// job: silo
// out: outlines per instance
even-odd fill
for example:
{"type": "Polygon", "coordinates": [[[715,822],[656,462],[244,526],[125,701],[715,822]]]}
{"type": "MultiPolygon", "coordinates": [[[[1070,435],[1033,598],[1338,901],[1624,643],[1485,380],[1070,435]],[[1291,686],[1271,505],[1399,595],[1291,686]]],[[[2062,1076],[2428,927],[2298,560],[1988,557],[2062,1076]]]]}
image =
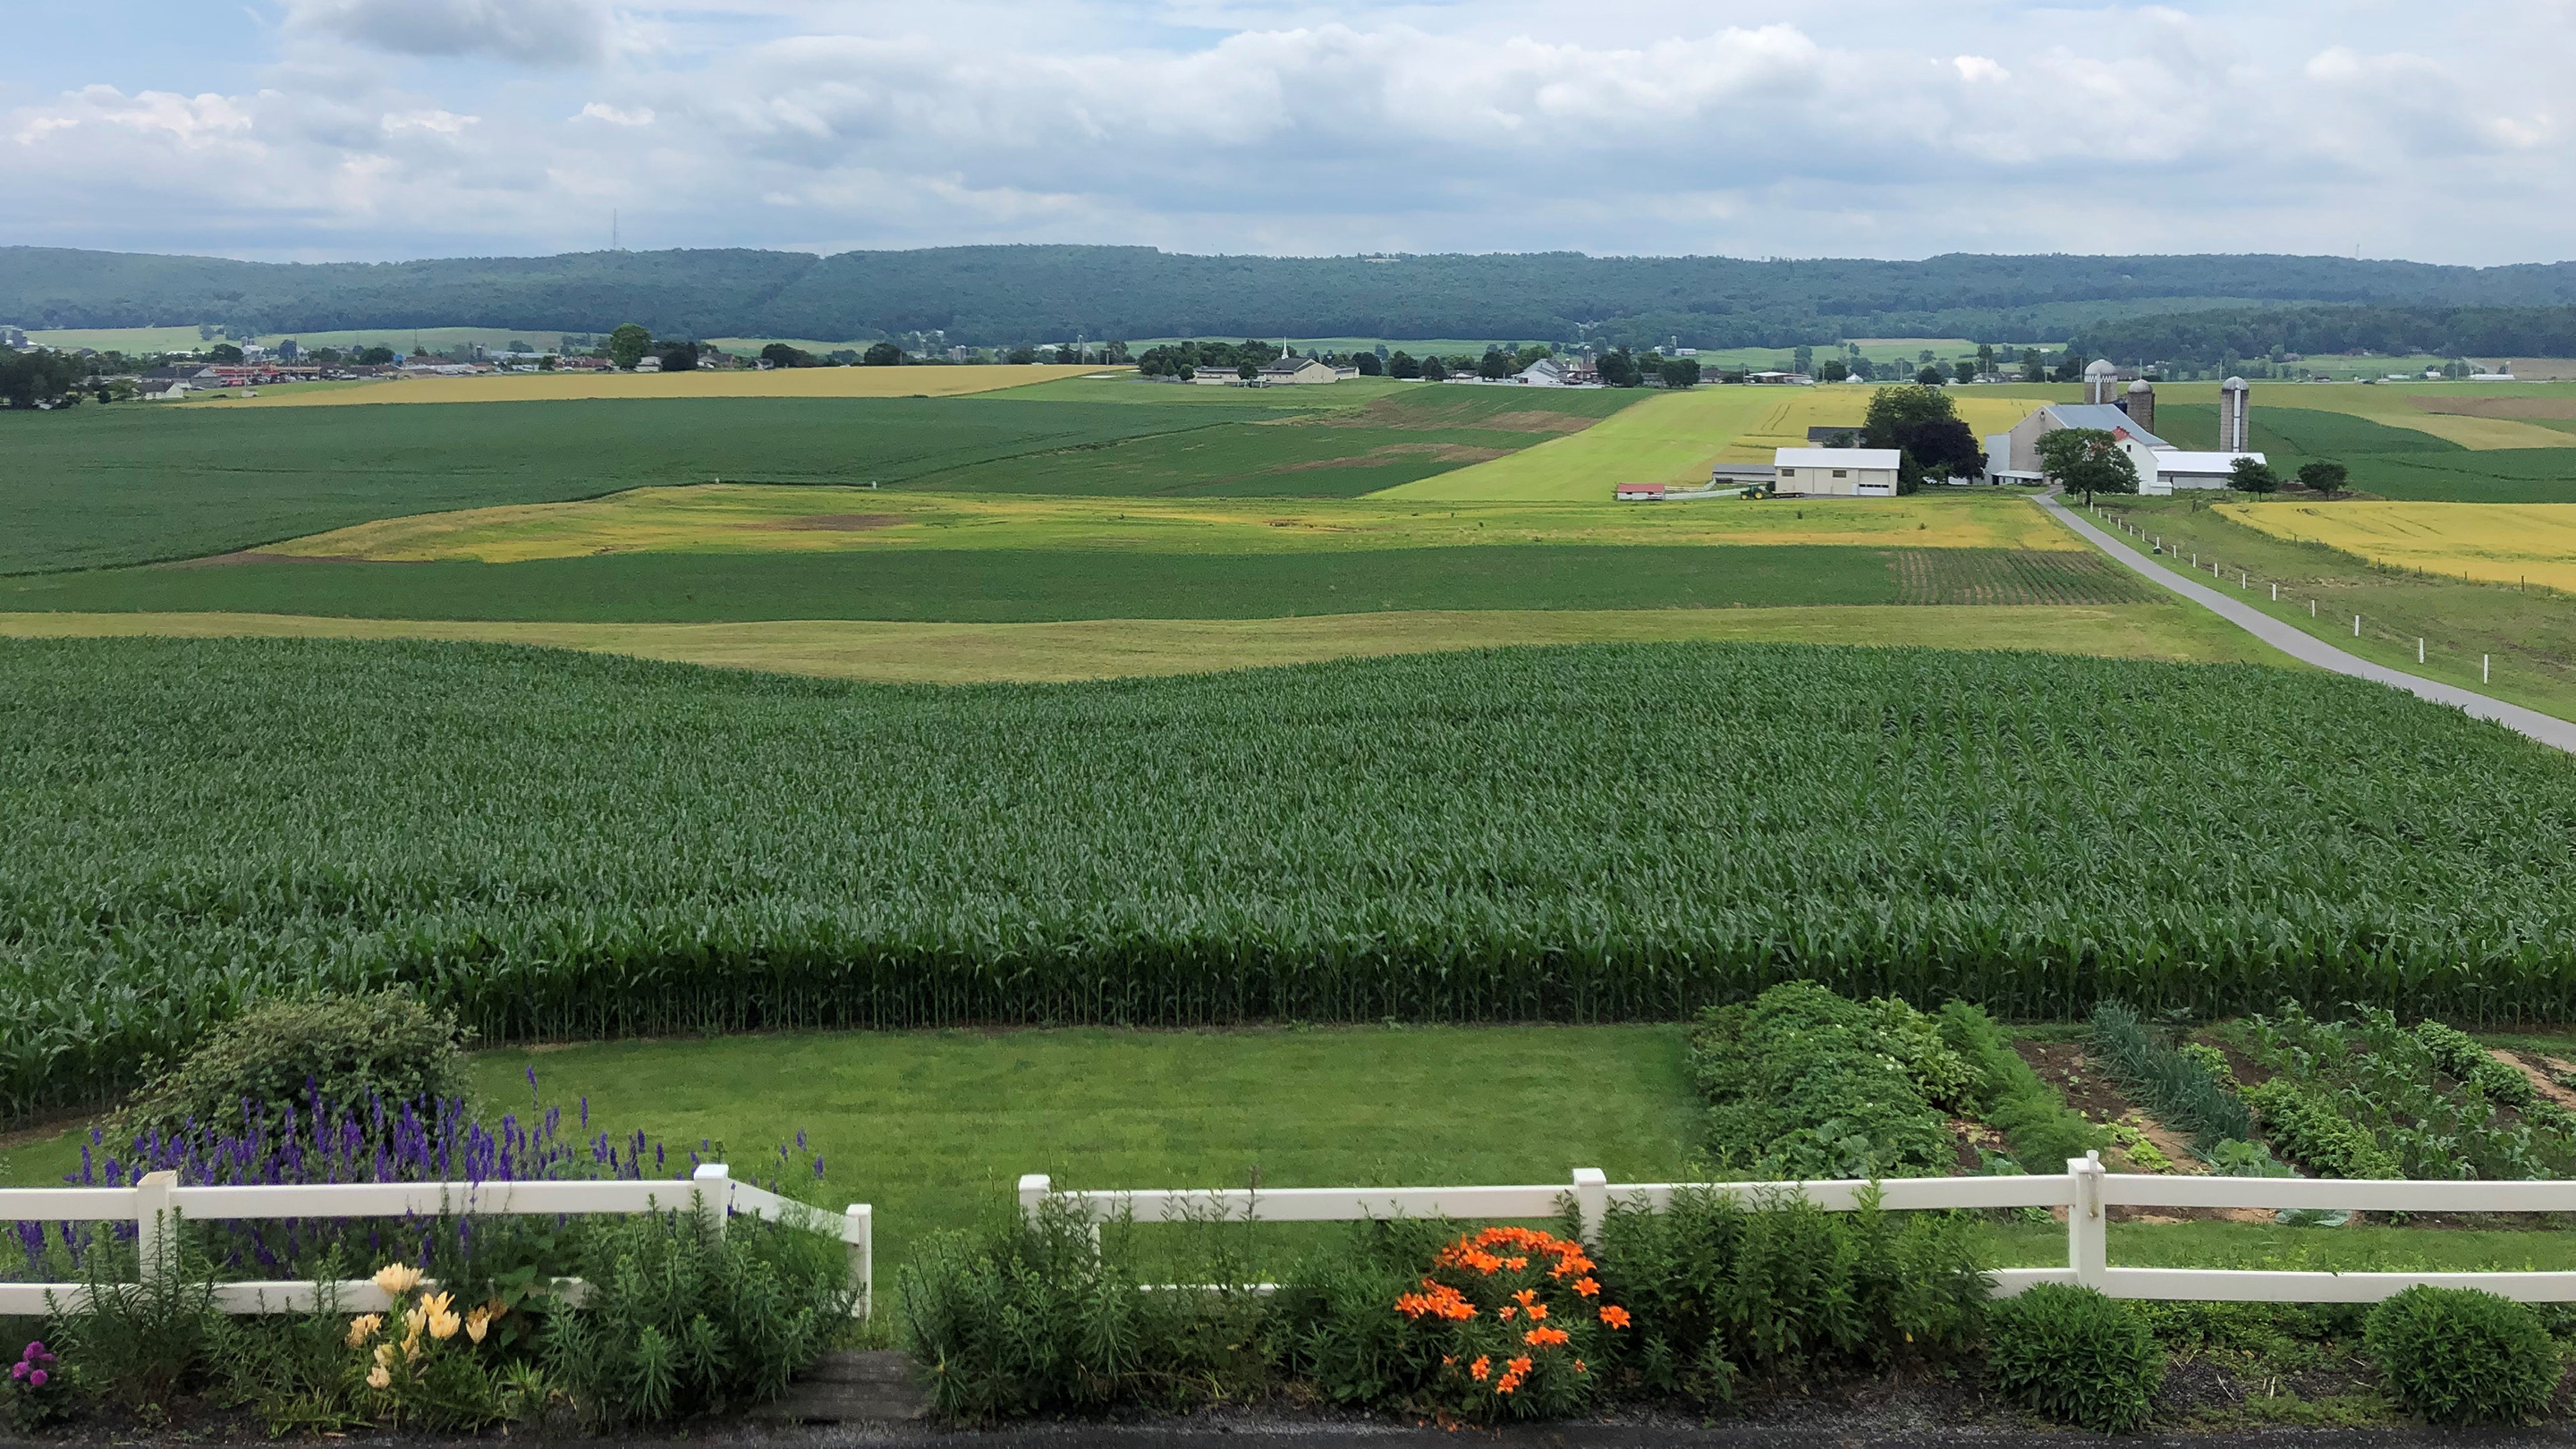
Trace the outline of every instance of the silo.
{"type": "Polygon", "coordinates": [[[2220,450],[2227,452],[2250,452],[2250,388],[2242,377],[2230,377],[2222,384],[2220,400],[2219,429],[2220,450]]]}
{"type": "Polygon", "coordinates": [[[2154,433],[2155,402],[2153,386],[2142,378],[2131,383],[2127,391],[2126,410],[2129,420],[2146,433],[2154,433]]]}
{"type": "Polygon", "coordinates": [[[2115,403],[2117,366],[2106,359],[2098,359],[2085,368],[2086,403],[2094,405],[2106,405],[2115,403]]]}

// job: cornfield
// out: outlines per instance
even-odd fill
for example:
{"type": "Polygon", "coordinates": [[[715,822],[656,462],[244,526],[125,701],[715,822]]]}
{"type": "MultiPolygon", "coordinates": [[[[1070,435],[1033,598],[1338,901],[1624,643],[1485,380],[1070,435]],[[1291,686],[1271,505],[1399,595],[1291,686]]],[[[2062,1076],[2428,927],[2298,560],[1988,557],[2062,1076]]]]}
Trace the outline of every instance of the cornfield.
{"type": "Polygon", "coordinates": [[[0,643],[0,1117],[101,1098],[261,994],[406,982],[494,1040],[953,1023],[1675,1019],[1801,976],[1853,997],[1968,998],[2011,1017],[2071,1017],[2100,997],[2209,1013],[2352,1000],[2481,1022],[2576,1018],[2576,762],[2376,685],[2284,670],[1987,653],[1682,644],[1495,651],[1076,686],[873,687],[493,646],[385,642],[129,639],[0,643]]]}

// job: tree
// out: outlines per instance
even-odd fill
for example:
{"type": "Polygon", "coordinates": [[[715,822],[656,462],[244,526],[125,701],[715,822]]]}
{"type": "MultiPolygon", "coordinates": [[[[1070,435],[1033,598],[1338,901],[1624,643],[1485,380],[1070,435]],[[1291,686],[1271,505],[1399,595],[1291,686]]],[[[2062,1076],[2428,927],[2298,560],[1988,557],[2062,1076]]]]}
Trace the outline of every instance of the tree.
{"type": "Polygon", "coordinates": [[[2048,369],[2043,356],[2040,352],[2034,350],[2025,355],[2022,365],[2022,381],[2031,384],[2044,383],[2047,379],[2048,369]]]}
{"type": "Polygon", "coordinates": [[[663,371],[668,372],[687,372],[696,370],[699,359],[699,349],[696,343],[688,341],[657,343],[663,371]]]}
{"type": "Polygon", "coordinates": [[[1359,375],[1366,377],[1375,377],[1384,375],[1384,368],[1378,356],[1372,352],[1361,352],[1354,358],[1359,375]]]}
{"type": "Polygon", "coordinates": [[[1978,364],[1974,359],[1962,358],[1955,364],[1955,376],[1958,382],[1964,384],[1973,383],[1978,373],[1978,364]]]}
{"type": "Polygon", "coordinates": [[[531,354],[536,350],[526,341],[519,339],[512,339],[507,345],[505,350],[512,354],[531,354]]]}
{"type": "Polygon", "coordinates": [[[1877,389],[1866,412],[1865,433],[1870,447],[1900,450],[1899,488],[1910,492],[1925,479],[1973,475],[1983,467],[1984,455],[1971,428],[1958,418],[1955,399],[1937,386],[1913,385],[1877,389]]]}
{"type": "Polygon", "coordinates": [[[1601,356],[1596,363],[1602,382],[1613,387],[1636,387],[1640,381],[1638,366],[1634,358],[1623,348],[1614,350],[1601,356]]]}
{"type": "Polygon", "coordinates": [[[1997,353],[1995,347],[1990,343],[1979,344],[1977,352],[1977,370],[1980,375],[1994,372],[1997,361],[1997,353]]]}
{"type": "Polygon", "coordinates": [[[1390,354],[1386,361],[1386,375],[1400,379],[1410,379],[1423,377],[1423,364],[1402,350],[1396,350],[1390,354]]]}
{"type": "Polygon", "coordinates": [[[812,367],[816,360],[804,351],[784,342],[772,342],[761,349],[760,357],[778,368],[812,367]]]}
{"type": "Polygon", "coordinates": [[[2228,487],[2233,490],[2245,492],[2259,496],[2277,491],[2282,481],[2277,473],[2263,461],[2251,456],[2238,456],[2232,464],[2228,487]]]}
{"type": "Polygon", "coordinates": [[[1927,364],[1921,365],[1916,374],[1916,383],[1926,387],[1938,387],[1947,381],[1947,377],[1937,365],[1927,364]]]}
{"type": "Polygon", "coordinates": [[[1811,374],[1814,369],[1812,346],[1800,345],[1793,350],[1792,371],[1801,374],[1811,374]]]}
{"type": "Polygon", "coordinates": [[[1830,359],[1821,365],[1818,377],[1820,381],[1831,383],[1841,382],[1851,378],[1851,367],[1842,359],[1830,359]]]}
{"type": "Polygon", "coordinates": [[[1663,383],[1669,389],[1694,387],[1700,380],[1701,370],[1699,362],[1694,358],[1677,358],[1664,361],[1659,370],[1663,383]]]}
{"type": "Polygon", "coordinates": [[[2328,461],[2317,461],[2300,465],[2296,475],[2302,486],[2329,497],[2345,488],[2348,481],[2348,469],[2344,464],[2328,461]]]}
{"type": "Polygon", "coordinates": [[[240,347],[228,342],[215,344],[209,351],[208,356],[212,362],[220,364],[238,364],[244,360],[244,353],[240,347]]]}
{"type": "Polygon", "coordinates": [[[396,354],[391,348],[379,345],[367,348],[357,356],[357,360],[362,366],[385,366],[396,362],[396,354]]]}
{"type": "Polygon", "coordinates": [[[1447,373],[1446,366],[1437,355],[1427,355],[1419,365],[1419,375],[1421,379],[1436,382],[1445,380],[1447,373]]]}
{"type": "Polygon", "coordinates": [[[42,350],[21,352],[0,348],[0,398],[13,408],[34,408],[40,405],[55,406],[76,398],[80,370],[75,360],[64,354],[42,350]]]}
{"type": "Polygon", "coordinates": [[[1011,365],[1034,365],[1037,361],[1037,353],[1033,348],[1024,345],[1010,350],[1005,360],[1011,365]]]}
{"type": "Polygon", "coordinates": [[[889,341],[880,341],[870,345],[861,355],[861,364],[868,366],[898,366],[904,364],[905,356],[901,347],[889,341]]]}
{"type": "Polygon", "coordinates": [[[1489,348],[1478,361],[1476,369],[1478,377],[1488,380],[1501,380],[1510,377],[1514,370],[1514,356],[1497,349],[1489,348]]]}
{"type": "Polygon", "coordinates": [[[639,324],[627,323],[616,327],[609,336],[607,348],[610,359],[616,368],[631,371],[652,348],[651,332],[639,324]]]}
{"type": "Polygon", "coordinates": [[[2044,473],[2068,491],[2082,493],[2089,504],[2096,493],[2135,494],[2140,483],[2135,464],[2108,431],[2093,429],[2061,429],[2044,434],[2037,443],[2044,473]]]}
{"type": "Polygon", "coordinates": [[[1105,344],[1103,351],[1103,359],[1105,363],[1113,365],[1124,365],[1131,361],[1129,345],[1123,341],[1113,341],[1105,344]]]}

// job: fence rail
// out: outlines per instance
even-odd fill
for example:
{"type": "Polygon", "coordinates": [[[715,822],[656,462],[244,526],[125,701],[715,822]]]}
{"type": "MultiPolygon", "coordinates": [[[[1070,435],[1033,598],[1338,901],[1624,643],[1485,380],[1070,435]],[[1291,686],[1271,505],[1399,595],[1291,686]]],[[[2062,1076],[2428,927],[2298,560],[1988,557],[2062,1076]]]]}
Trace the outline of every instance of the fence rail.
{"type": "MultiPolygon", "coordinates": [[[[732,1178],[725,1164],[705,1164],[688,1180],[517,1181],[223,1186],[181,1186],[174,1172],[151,1172],[132,1187],[0,1188],[0,1222],[133,1222],[144,1272],[164,1260],[168,1232],[186,1220],[321,1219],[645,1213],[686,1208],[721,1233],[729,1216],[747,1216],[835,1233],[848,1249],[854,1316],[868,1315],[873,1284],[872,1206],[852,1203],[834,1223],[832,1215],[732,1178]]],[[[367,1279],[335,1281],[237,1280],[214,1284],[213,1304],[227,1314],[303,1312],[326,1300],[356,1313],[388,1308],[388,1296],[367,1279]]],[[[33,1316],[86,1304],[90,1290],[86,1283],[0,1282],[0,1315],[33,1316]]],[[[578,1304],[589,1288],[578,1279],[557,1279],[556,1290],[578,1304]]]]}
{"type": "Polygon", "coordinates": [[[2261,1302],[2370,1303],[2416,1285],[2477,1288],[2527,1302],[2576,1302],[2576,1272],[2334,1272],[2113,1267],[2107,1261],[2107,1209],[2116,1206],[2488,1213],[2576,1212],[2576,1181],[2415,1181],[2112,1174],[2090,1153],[2054,1175],[1787,1182],[1611,1184],[1598,1169],[1577,1169],[1568,1184],[1460,1187],[1056,1191],[1047,1175],[1023,1176],[1017,1186],[1023,1214],[1034,1215],[1051,1200],[1094,1222],[1124,1216],[1140,1222],[1233,1221],[1356,1221],[1411,1216],[1469,1220],[1549,1218],[1574,1207],[1584,1240],[1596,1246],[1611,1205],[1664,1213],[1681,1191],[1713,1191],[1753,1205],[1801,1200],[1825,1211],[1851,1211],[1872,1200],[1887,1210],[2047,1208],[2066,1210],[2067,1265],[1990,1270],[1994,1296],[2011,1296],[2043,1282],[2091,1286],[2114,1298],[2261,1302]]]}

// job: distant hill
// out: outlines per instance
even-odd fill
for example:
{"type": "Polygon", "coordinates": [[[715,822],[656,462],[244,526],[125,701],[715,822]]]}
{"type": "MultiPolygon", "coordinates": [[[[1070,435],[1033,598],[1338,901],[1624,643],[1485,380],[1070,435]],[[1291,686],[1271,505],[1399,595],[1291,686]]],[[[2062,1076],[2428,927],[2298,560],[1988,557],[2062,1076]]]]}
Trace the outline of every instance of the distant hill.
{"type": "Polygon", "coordinates": [[[2576,263],[2469,268],[2386,261],[2264,255],[2123,257],[1948,255],[1915,261],[1591,257],[1574,253],[1308,258],[1182,255],[1140,247],[1031,245],[813,254],[748,250],[618,252],[385,263],[284,264],[26,247],[0,248],[0,321],[36,329],[215,324],[261,333],[458,325],[595,332],[635,320],[666,336],[789,336],[844,340],[943,329],[951,342],[979,345],[1170,336],[1482,337],[1647,344],[1675,336],[1697,347],[1782,346],[1867,336],[1959,336],[1998,341],[2064,340],[2089,327],[2124,318],[2321,303],[2453,309],[2576,305],[2576,263]]]}

